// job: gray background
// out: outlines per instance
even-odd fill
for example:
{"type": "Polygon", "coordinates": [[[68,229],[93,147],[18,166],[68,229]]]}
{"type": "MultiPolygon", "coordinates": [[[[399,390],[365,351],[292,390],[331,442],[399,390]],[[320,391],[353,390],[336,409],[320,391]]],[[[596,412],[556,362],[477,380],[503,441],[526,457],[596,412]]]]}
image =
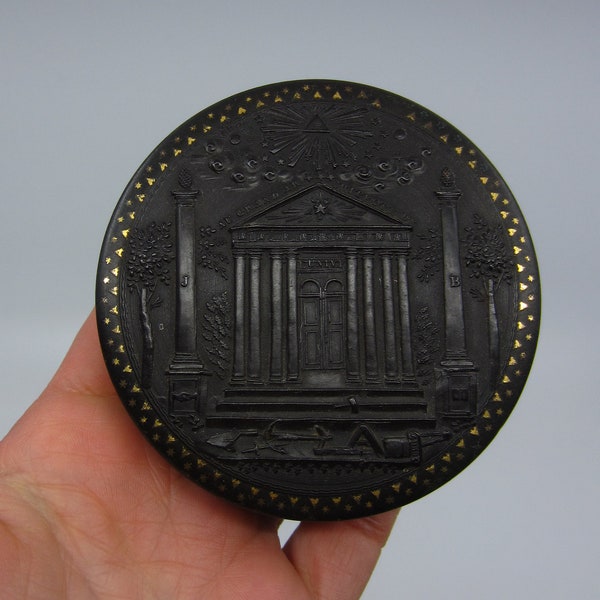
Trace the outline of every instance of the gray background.
{"type": "Polygon", "coordinates": [[[46,384],[92,304],[96,262],[106,224],[126,182],[153,147],[184,120],[215,101],[257,85],[304,77],[347,79],[381,87],[417,101],[452,122],[487,154],[511,186],[529,223],[541,267],[544,297],[543,326],[535,367],[516,411],[490,448],[460,476],[430,496],[404,509],[364,599],[599,598],[598,563],[600,487],[598,472],[600,405],[598,394],[598,253],[600,127],[598,116],[600,3],[593,1],[443,2],[325,1],[189,2],[2,1],[0,9],[0,189],[1,373],[7,389],[0,401],[0,436],[4,435],[46,384]]]}

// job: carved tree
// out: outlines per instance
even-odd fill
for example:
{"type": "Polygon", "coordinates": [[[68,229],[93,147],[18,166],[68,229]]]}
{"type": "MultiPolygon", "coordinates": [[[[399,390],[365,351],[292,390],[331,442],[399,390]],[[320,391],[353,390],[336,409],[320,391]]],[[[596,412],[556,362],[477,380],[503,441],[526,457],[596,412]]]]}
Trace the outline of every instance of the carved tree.
{"type": "Polygon", "coordinates": [[[512,277],[513,262],[507,252],[501,225],[492,228],[481,216],[474,214],[473,219],[473,226],[465,228],[466,235],[464,242],[466,249],[465,261],[471,277],[481,281],[481,287],[470,289],[471,296],[476,300],[482,302],[487,301],[490,361],[493,375],[499,367],[499,330],[495,299],[496,293],[502,283],[509,284],[512,277]]]}
{"type": "Polygon", "coordinates": [[[162,299],[156,292],[158,283],[168,285],[170,280],[170,273],[167,264],[174,258],[173,245],[171,240],[170,223],[157,224],[153,222],[146,228],[137,228],[132,230],[127,238],[129,243],[127,265],[128,287],[130,292],[138,294],[142,332],[142,375],[141,379],[142,387],[150,387],[153,367],[154,344],[150,311],[161,303],[162,299]]]}

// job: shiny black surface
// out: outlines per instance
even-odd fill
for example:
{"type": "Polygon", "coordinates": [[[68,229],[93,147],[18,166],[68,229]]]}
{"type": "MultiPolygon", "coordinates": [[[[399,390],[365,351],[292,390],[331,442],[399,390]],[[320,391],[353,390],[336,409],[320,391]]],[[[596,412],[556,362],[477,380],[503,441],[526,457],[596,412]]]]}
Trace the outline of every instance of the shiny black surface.
{"type": "Polygon", "coordinates": [[[99,329],[109,371],[126,407],[151,443],[191,479],[236,503],[291,519],[350,519],[404,505],[442,485],[478,455],[503,424],[519,396],[533,359],[539,321],[539,282],[533,247],[522,215],[511,192],[485,156],[456,129],[426,109],[391,93],[354,83],[319,80],[281,83],[244,92],[198,113],[164,140],[140,167],[123,194],[108,229],[100,260],[97,301],[99,329]]]}

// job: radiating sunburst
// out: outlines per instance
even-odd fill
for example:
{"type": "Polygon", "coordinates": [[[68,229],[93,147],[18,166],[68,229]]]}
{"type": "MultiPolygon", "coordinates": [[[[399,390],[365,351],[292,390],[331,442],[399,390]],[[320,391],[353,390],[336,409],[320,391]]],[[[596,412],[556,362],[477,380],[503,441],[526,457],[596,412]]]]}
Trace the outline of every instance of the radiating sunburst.
{"type": "Polygon", "coordinates": [[[372,137],[372,133],[365,127],[364,118],[367,109],[361,108],[357,109],[338,105],[323,106],[307,105],[296,105],[269,111],[268,123],[261,127],[266,144],[273,155],[279,155],[286,158],[288,166],[293,167],[303,158],[321,164],[325,163],[336,164],[349,157],[356,158],[352,150],[360,139],[372,137]]]}

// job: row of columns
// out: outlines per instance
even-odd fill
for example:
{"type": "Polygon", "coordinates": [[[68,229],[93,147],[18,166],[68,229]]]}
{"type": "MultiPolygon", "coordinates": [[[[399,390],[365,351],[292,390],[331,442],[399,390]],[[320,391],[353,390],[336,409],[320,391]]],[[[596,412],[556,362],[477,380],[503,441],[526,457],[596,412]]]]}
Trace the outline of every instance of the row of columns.
{"type": "MultiPolygon", "coordinates": [[[[261,382],[261,300],[260,291],[262,250],[243,251],[238,249],[234,252],[235,272],[235,310],[233,382],[261,382]],[[249,306],[246,306],[246,285],[248,285],[249,306]],[[245,274],[249,268],[248,278],[245,274]],[[246,346],[248,359],[246,363],[246,346]],[[246,331],[248,338],[246,345],[246,331]]],[[[287,262],[287,286],[288,312],[287,327],[285,331],[287,335],[287,381],[294,381],[298,379],[297,299],[296,270],[297,261],[294,251],[290,251],[286,254],[280,250],[273,250],[270,255],[271,263],[271,348],[270,381],[282,381],[284,376],[283,365],[284,331],[283,315],[284,301],[283,260],[287,262]]]]}
{"type": "MultiPolygon", "coordinates": [[[[381,261],[382,274],[384,343],[384,363],[385,380],[392,381],[414,379],[410,327],[410,316],[408,299],[407,258],[407,251],[381,251],[377,253],[381,261]],[[393,278],[393,262],[397,263],[398,279],[393,278]],[[398,306],[399,324],[396,323],[396,302],[398,306]],[[398,333],[400,337],[400,347],[397,343],[398,333]]],[[[365,376],[368,381],[377,381],[380,376],[378,358],[375,311],[378,307],[374,292],[374,260],[375,252],[371,250],[361,250],[363,269],[365,364],[365,376]]],[[[347,260],[347,315],[348,381],[361,381],[359,365],[358,304],[358,250],[348,248],[346,252],[347,260]]]]}
{"type": "MultiPolygon", "coordinates": [[[[374,261],[376,254],[373,249],[346,248],[346,376],[348,383],[359,383],[363,380],[360,359],[360,326],[364,337],[364,378],[370,382],[378,382],[381,376],[376,328],[376,311],[383,309],[384,371],[386,381],[414,380],[411,343],[406,250],[376,251],[381,262],[383,307],[379,305],[375,290],[374,261]],[[363,317],[359,319],[359,258],[362,264],[363,317]]],[[[299,379],[297,249],[273,249],[269,251],[270,263],[270,353],[269,382],[293,382],[299,379]],[[287,298],[287,320],[284,324],[284,307],[287,298]]],[[[258,383],[262,381],[262,360],[261,286],[263,251],[259,249],[238,250],[234,251],[235,273],[235,295],[234,358],[232,383],[258,383]]]]}

